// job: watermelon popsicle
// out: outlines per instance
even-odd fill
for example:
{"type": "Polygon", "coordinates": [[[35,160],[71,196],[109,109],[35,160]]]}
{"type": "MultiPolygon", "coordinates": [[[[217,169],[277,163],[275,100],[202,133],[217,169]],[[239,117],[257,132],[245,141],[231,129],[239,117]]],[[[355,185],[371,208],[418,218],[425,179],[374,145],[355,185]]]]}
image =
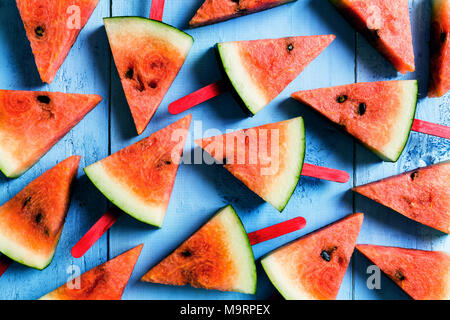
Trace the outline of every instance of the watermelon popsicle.
{"type": "Polygon", "coordinates": [[[164,0],[152,0],[150,19],[139,17],[121,17],[105,18],[104,22],[111,49],[125,95],[131,111],[138,135],[142,134],[146,128],[172,84],[185,61],[194,41],[191,36],[176,28],[161,22],[163,14],[164,0]]]}
{"type": "Polygon", "coordinates": [[[218,64],[223,74],[224,79],[207,86],[170,104],[169,109],[170,114],[179,114],[226,91],[231,91],[236,100],[245,112],[250,115],[254,115],[265,107],[284,90],[286,86],[296,78],[301,72],[331,44],[336,37],[333,35],[320,35],[316,36],[297,36],[275,39],[271,39],[217,43],[216,48],[218,64]]]}
{"type": "Polygon", "coordinates": [[[292,94],[293,98],[310,107],[336,124],[385,161],[396,162],[402,154],[411,132],[414,131],[443,138],[450,139],[450,127],[415,119],[418,91],[418,84],[416,80],[398,80],[394,81],[365,82],[318,89],[299,91],[292,94]]]}

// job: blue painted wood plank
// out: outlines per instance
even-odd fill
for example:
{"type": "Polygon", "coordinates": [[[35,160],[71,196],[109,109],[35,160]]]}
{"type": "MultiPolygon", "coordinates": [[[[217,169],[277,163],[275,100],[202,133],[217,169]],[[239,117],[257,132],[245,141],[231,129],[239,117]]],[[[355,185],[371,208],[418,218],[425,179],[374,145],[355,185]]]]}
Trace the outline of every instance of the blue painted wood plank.
{"type": "MultiPolygon", "coordinates": [[[[396,79],[417,79],[419,83],[419,100],[416,117],[421,119],[446,125],[450,124],[448,95],[440,99],[427,99],[429,51],[428,51],[430,16],[430,5],[428,0],[416,0],[409,2],[416,62],[416,72],[405,75],[397,74],[392,66],[371,47],[363,37],[358,35],[358,45],[357,78],[358,82],[396,79]]],[[[356,196],[355,200],[356,210],[366,212],[366,217],[358,242],[432,250],[448,250],[450,241],[443,233],[408,219],[397,213],[360,196],[356,196]]],[[[416,168],[450,159],[450,143],[446,140],[412,132],[404,152],[397,163],[382,162],[374,154],[358,145],[356,152],[356,173],[355,184],[360,185],[416,168]]],[[[361,255],[356,253],[355,298],[360,299],[407,299],[408,297],[387,278],[383,276],[380,290],[369,290],[366,284],[367,276],[367,267],[371,264],[361,255]]]]}
{"type": "MultiPolygon", "coordinates": [[[[307,129],[307,159],[310,163],[338,168],[352,172],[353,141],[330,126],[322,119],[290,98],[290,94],[297,90],[354,82],[354,33],[352,29],[339,21],[340,17],[326,1],[299,1],[292,4],[218,24],[186,31],[195,38],[195,44],[185,64],[148,128],[142,137],[136,137],[134,128],[115,68],[113,68],[112,87],[113,96],[111,144],[113,153],[184,116],[170,116],[166,108],[170,102],[220,78],[219,72],[212,48],[216,42],[289,36],[293,35],[336,34],[339,38],[315,61],[277,98],[254,118],[246,118],[229,94],[222,95],[192,110],[194,120],[185,152],[188,155],[196,150],[193,140],[202,136],[216,134],[205,130],[215,129],[220,130],[244,128],[291,118],[297,116],[304,116],[307,129]]],[[[308,228],[288,236],[253,247],[257,259],[277,247],[303,234],[310,232],[352,212],[351,195],[347,191],[352,184],[339,184],[303,178],[288,206],[281,214],[260,199],[219,166],[195,165],[184,164],[180,168],[163,228],[159,230],[148,227],[125,215],[111,231],[111,257],[139,243],[145,243],[144,249],[124,297],[128,299],[259,299],[268,298],[275,290],[261,270],[259,262],[258,293],[254,296],[232,293],[222,293],[184,287],[179,288],[138,282],[139,278],[150,268],[174,249],[212,216],[217,209],[229,203],[235,207],[249,232],[301,215],[308,220],[308,228]]],[[[183,29],[202,1],[167,1],[164,21],[183,29]]],[[[150,4],[138,6],[139,1],[113,1],[113,15],[148,15],[150,4]]],[[[351,274],[349,270],[339,297],[343,299],[350,299],[352,295],[351,274]]]]}
{"type": "Polygon", "coordinates": [[[81,273],[107,260],[106,238],[100,240],[83,259],[72,259],[69,250],[106,208],[106,200],[95,189],[82,173],[83,167],[106,156],[108,151],[108,115],[109,93],[109,59],[104,60],[108,52],[108,47],[102,31],[102,17],[109,14],[109,1],[101,1],[86,27],[84,28],[53,83],[47,86],[41,83],[24,29],[14,0],[1,0],[0,5],[0,89],[17,89],[58,91],[72,93],[100,94],[105,100],[98,106],[29,171],[20,178],[8,181],[4,176],[0,176],[0,203],[3,204],[30,182],[59,162],[72,155],[81,155],[82,159],[71,205],[59,245],[52,263],[45,271],[34,270],[14,263],[0,280],[0,299],[35,299],[65,283],[71,274],[67,273],[67,268],[72,265],[79,266],[81,273]]]}

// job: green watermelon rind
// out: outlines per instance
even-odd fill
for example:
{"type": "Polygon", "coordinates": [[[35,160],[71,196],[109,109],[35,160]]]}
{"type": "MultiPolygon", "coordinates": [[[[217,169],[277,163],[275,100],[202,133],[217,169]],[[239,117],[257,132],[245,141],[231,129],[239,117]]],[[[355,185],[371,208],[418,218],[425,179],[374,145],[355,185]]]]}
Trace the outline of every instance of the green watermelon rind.
{"type": "Polygon", "coordinates": [[[236,226],[233,230],[229,229],[230,233],[233,233],[233,237],[229,241],[237,245],[239,245],[235,249],[239,250],[247,259],[239,261],[239,265],[241,266],[245,264],[249,270],[250,275],[249,275],[248,279],[242,279],[248,281],[249,285],[243,285],[243,287],[248,287],[244,289],[238,289],[235,291],[250,294],[255,294],[257,286],[257,273],[254,255],[251,244],[246,231],[240,218],[233,207],[234,206],[229,205],[219,210],[215,217],[228,212],[228,216],[232,219],[231,223],[236,226]]]}
{"type": "Polygon", "coordinates": [[[144,223],[160,228],[162,227],[165,214],[167,208],[147,205],[140,199],[127,190],[111,177],[103,167],[101,161],[84,168],[86,175],[102,194],[115,205],[122,210],[136,219],[144,223]]]}
{"type": "Polygon", "coordinates": [[[7,156],[5,152],[0,149],[0,172],[2,172],[7,178],[11,178],[12,179],[20,177],[23,173],[29,169],[29,168],[23,169],[25,170],[19,170],[18,172],[17,168],[19,167],[19,164],[15,164],[13,159],[12,158],[7,156]]]}
{"type": "Polygon", "coordinates": [[[256,86],[250,87],[251,80],[250,82],[248,73],[242,68],[237,67],[238,63],[236,62],[240,59],[236,49],[232,47],[237,44],[234,42],[226,42],[222,43],[217,43],[216,46],[221,68],[229,83],[233,93],[239,104],[246,113],[252,116],[262,110],[271,101],[267,101],[266,97],[260,91],[256,86]]]}
{"type": "MultiPolygon", "coordinates": [[[[103,18],[104,23],[109,22],[122,21],[131,19],[134,20],[139,20],[143,22],[150,23],[158,27],[163,28],[163,30],[169,30],[175,34],[181,35],[181,36],[185,37],[190,40],[191,44],[191,46],[194,41],[194,38],[190,35],[183,31],[173,26],[160,21],[159,21],[137,16],[119,16],[115,17],[109,17],[103,18]]],[[[174,42],[177,47],[180,47],[178,43],[174,42]]],[[[164,39],[167,39],[170,41],[170,37],[164,39]]]]}
{"type": "MultiPolygon", "coordinates": [[[[397,162],[404,150],[407,144],[410,134],[415,118],[416,111],[418,100],[418,80],[405,80],[400,83],[405,87],[411,84],[411,88],[406,90],[406,94],[410,94],[409,100],[410,100],[410,104],[406,103],[403,109],[405,114],[404,125],[404,131],[403,135],[399,135],[396,141],[398,141],[397,146],[392,151],[381,151],[370,148],[369,149],[379,156],[382,160],[390,162],[397,162]],[[391,154],[386,154],[388,152],[391,154]]],[[[409,101],[405,98],[401,100],[407,102],[409,101]]],[[[404,122],[398,122],[398,126],[399,125],[404,122]]]]}
{"type": "Polygon", "coordinates": [[[298,137],[294,136],[292,139],[300,141],[300,147],[298,160],[298,164],[295,172],[291,173],[293,177],[292,182],[287,190],[289,190],[284,194],[284,198],[277,204],[272,201],[268,202],[273,206],[280,212],[284,210],[292,196],[299,182],[303,168],[305,158],[306,150],[306,146],[305,129],[303,117],[299,117],[291,120],[298,120],[300,132],[298,137]]]}
{"type": "Polygon", "coordinates": [[[16,244],[5,237],[0,233],[0,252],[12,260],[28,267],[39,270],[43,270],[48,267],[51,263],[54,256],[54,252],[45,259],[37,255],[33,252],[21,246],[16,244]]]}

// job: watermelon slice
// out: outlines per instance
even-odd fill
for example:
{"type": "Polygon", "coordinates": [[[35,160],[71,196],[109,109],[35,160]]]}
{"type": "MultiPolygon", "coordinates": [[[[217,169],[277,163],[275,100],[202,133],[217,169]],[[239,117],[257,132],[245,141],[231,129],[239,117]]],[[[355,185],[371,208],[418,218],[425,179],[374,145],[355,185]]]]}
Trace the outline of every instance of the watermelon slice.
{"type": "Polygon", "coordinates": [[[334,87],[297,92],[291,95],[298,101],[311,107],[335,123],[384,160],[396,162],[405,148],[411,129],[414,120],[418,94],[417,80],[406,80],[404,81],[390,81],[366,83],[358,83],[334,87]]]}
{"type": "Polygon", "coordinates": [[[81,275],[79,279],[80,288],[73,287],[74,283],[71,281],[46,295],[40,298],[40,300],[120,300],[141,252],[143,245],[139,245],[117,257],[81,275]]]}
{"type": "Polygon", "coordinates": [[[358,31],[362,33],[371,44],[401,73],[414,72],[415,70],[414,56],[410,18],[409,14],[408,1],[402,0],[329,0],[340,12],[358,31]]]}
{"type": "Polygon", "coordinates": [[[207,223],[171,254],[145,274],[141,281],[178,286],[189,285],[198,288],[226,291],[233,291],[251,294],[256,293],[256,268],[253,254],[247,234],[238,216],[231,205],[221,210],[207,223]]]}
{"type": "Polygon", "coordinates": [[[322,35],[320,36],[303,36],[274,39],[218,43],[217,48],[219,63],[224,74],[224,78],[228,79],[235,98],[240,104],[244,111],[253,115],[261,110],[283,91],[286,86],[292,81],[335,39],[335,35],[322,35]]]}
{"type": "Polygon", "coordinates": [[[375,264],[390,278],[408,294],[414,299],[419,300],[450,300],[450,255],[444,252],[434,251],[428,251],[371,245],[357,245],[356,248],[364,255],[375,264]]]}
{"type": "Polygon", "coordinates": [[[50,264],[57,246],[64,224],[70,202],[71,186],[76,176],[80,158],[79,156],[73,156],[60,163],[33,181],[9,201],[0,207],[0,252],[12,259],[27,266],[41,270],[45,268],[50,264]]]}
{"type": "Polygon", "coordinates": [[[87,176],[106,197],[118,207],[140,221],[154,226],[161,227],[168,207],[178,168],[191,121],[191,115],[182,119],[138,142],[84,169],[87,176]]]}
{"type": "Polygon", "coordinates": [[[450,32],[450,0],[432,0],[432,7],[431,31],[430,42],[430,74],[429,97],[442,97],[450,88],[450,42],[449,38],[450,32]]]}
{"type": "Polygon", "coordinates": [[[225,168],[250,189],[281,212],[286,206],[298,183],[302,170],[305,153],[305,132],[303,119],[299,117],[293,119],[243,130],[223,135],[195,141],[198,145],[211,155],[219,163],[224,163],[225,168]]]}
{"type": "Polygon", "coordinates": [[[103,99],[96,95],[73,94],[42,92],[0,90],[0,169],[6,176],[11,178],[20,176],[33,165],[47,152],[89,112],[103,99]]]}
{"type": "Polygon", "coordinates": [[[205,0],[205,1],[194,16],[189,23],[191,27],[197,27],[211,24],[223,21],[264,10],[285,4],[297,0],[238,0],[240,1],[232,0],[205,0]]]}
{"type": "Polygon", "coordinates": [[[446,233],[450,234],[450,161],[429,166],[361,186],[352,189],[354,191],[388,207],[411,219],[446,233]]]}
{"type": "Polygon", "coordinates": [[[336,298],[350,261],[363,220],[363,213],[351,215],[324,228],[302,237],[278,249],[262,258],[261,263],[269,278],[286,300],[331,300],[336,298]]]}
{"type": "Polygon", "coordinates": [[[113,18],[105,18],[104,22],[114,59],[130,109],[139,135],[143,132],[156,111],[182,66],[193,43],[193,38],[182,31],[161,22],[139,17],[117,17],[113,18]]]}
{"type": "Polygon", "coordinates": [[[53,81],[56,74],[75,42],[81,30],[86,24],[97,5],[99,0],[60,0],[56,1],[28,0],[16,0],[17,5],[32,49],[40,76],[43,82],[50,83],[53,81]]]}

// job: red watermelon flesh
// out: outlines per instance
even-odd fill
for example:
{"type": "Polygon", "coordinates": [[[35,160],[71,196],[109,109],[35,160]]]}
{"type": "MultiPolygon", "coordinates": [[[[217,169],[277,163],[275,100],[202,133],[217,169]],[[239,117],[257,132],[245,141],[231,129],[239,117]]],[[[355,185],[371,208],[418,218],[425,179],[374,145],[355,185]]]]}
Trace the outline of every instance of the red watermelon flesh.
{"type": "Polygon", "coordinates": [[[54,167],[33,181],[9,201],[0,207],[0,251],[15,261],[40,270],[46,268],[51,262],[59,240],[70,204],[71,186],[76,176],[80,158],[79,156],[72,156],[54,167]]]}
{"type": "Polygon", "coordinates": [[[79,279],[80,288],[73,288],[74,282],[70,282],[40,298],[40,300],[120,300],[127,284],[131,276],[136,263],[140,255],[143,245],[139,245],[117,257],[81,275],[79,279]]]}
{"type": "Polygon", "coordinates": [[[161,226],[168,207],[178,168],[192,117],[190,115],[182,119],[138,142],[117,152],[110,156],[84,169],[90,179],[105,196],[117,206],[140,221],[156,226],[161,226]]]}
{"type": "Polygon", "coordinates": [[[289,300],[330,300],[336,298],[350,261],[363,220],[363,213],[358,213],[349,216],[317,231],[302,237],[278,249],[264,257],[261,262],[271,281],[284,297],[289,300]]]}
{"type": "Polygon", "coordinates": [[[241,0],[237,1],[233,0],[206,0],[189,23],[191,27],[197,27],[211,24],[227,20],[233,18],[272,8],[287,3],[292,2],[297,0],[241,0]]]}
{"type": "Polygon", "coordinates": [[[444,252],[434,251],[428,251],[371,245],[357,245],[356,248],[364,255],[375,264],[391,279],[415,300],[450,300],[450,255],[444,252]]]}
{"type": "Polygon", "coordinates": [[[159,106],[183,64],[193,43],[193,38],[182,31],[161,22],[138,17],[117,17],[104,19],[105,26],[115,62],[130,109],[139,135],[143,132],[159,106]]]}
{"type": "Polygon", "coordinates": [[[15,0],[24,24],[27,36],[30,42],[31,46],[40,75],[43,82],[51,83],[60,67],[64,61],[80,32],[87,22],[98,3],[99,0],[15,0]]]}
{"type": "Polygon", "coordinates": [[[256,268],[253,254],[248,237],[237,214],[230,205],[221,210],[208,222],[171,254],[145,274],[141,281],[178,286],[189,285],[198,288],[226,291],[233,291],[254,294],[256,289],[256,268]]]}
{"type": "Polygon", "coordinates": [[[363,195],[396,211],[411,219],[446,233],[450,233],[450,161],[433,165],[419,169],[354,188],[353,191],[363,195]]]}
{"type": "Polygon", "coordinates": [[[330,0],[347,20],[360,32],[361,32],[374,47],[383,54],[386,59],[401,73],[414,72],[415,68],[410,18],[408,4],[408,0],[330,0]]]}
{"type": "Polygon", "coordinates": [[[47,152],[89,112],[103,99],[97,95],[74,94],[43,92],[0,90],[0,169],[7,177],[18,177],[31,167],[47,152]]]}
{"type": "Polygon", "coordinates": [[[251,190],[280,211],[284,209],[292,195],[298,183],[301,174],[305,152],[305,131],[302,117],[234,132],[224,135],[197,140],[196,143],[213,157],[219,163],[225,163],[224,167],[251,190]]]}
{"type": "Polygon", "coordinates": [[[408,81],[389,81],[365,83],[358,83],[334,87],[303,91],[292,94],[293,98],[311,107],[338,125],[383,159],[383,160],[396,162],[400,157],[409,137],[412,124],[414,120],[417,101],[418,88],[416,79],[408,81]]]}
{"type": "Polygon", "coordinates": [[[450,1],[446,0],[432,0],[432,7],[431,31],[430,44],[430,83],[428,97],[440,97],[447,93],[450,88],[450,42],[449,38],[450,32],[450,1]]]}
{"type": "Polygon", "coordinates": [[[321,35],[317,36],[303,36],[260,40],[229,42],[216,44],[225,75],[229,80],[234,91],[251,114],[256,114],[282,92],[288,84],[294,80],[305,68],[327,48],[334,39],[335,35],[321,35]]]}

